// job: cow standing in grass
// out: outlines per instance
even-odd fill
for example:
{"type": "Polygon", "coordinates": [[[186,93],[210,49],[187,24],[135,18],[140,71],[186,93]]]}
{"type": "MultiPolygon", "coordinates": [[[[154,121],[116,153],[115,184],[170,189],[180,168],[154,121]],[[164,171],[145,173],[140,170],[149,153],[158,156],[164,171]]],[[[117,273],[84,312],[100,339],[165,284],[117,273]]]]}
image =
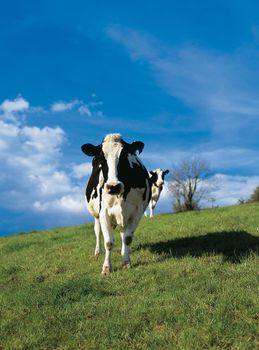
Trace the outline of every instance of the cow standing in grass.
{"type": "MultiPolygon", "coordinates": [[[[149,172],[151,183],[151,190],[152,194],[151,195],[151,199],[149,205],[150,213],[150,217],[153,217],[154,215],[154,209],[160,197],[161,193],[163,189],[164,183],[164,179],[165,175],[169,173],[169,170],[162,171],[164,170],[160,169],[157,169],[153,171],[151,171],[149,172]]],[[[145,212],[145,216],[147,216],[147,212],[145,212]]]]}
{"type": "Polygon", "coordinates": [[[101,232],[103,233],[105,250],[105,258],[102,270],[102,274],[107,274],[112,270],[111,259],[111,253],[114,245],[113,230],[116,226],[120,227],[122,243],[121,253],[124,267],[130,267],[130,246],[132,242],[134,232],[151,198],[151,187],[149,175],[146,169],[138,157],[137,152],[141,153],[144,147],[143,142],[138,141],[130,144],[124,141],[120,134],[108,134],[100,145],[85,144],[81,147],[83,152],[87,155],[93,157],[92,166],[92,172],[86,188],[86,203],[90,214],[94,216],[95,222],[94,228],[96,236],[96,242],[95,255],[99,255],[101,251],[100,246],[100,238],[101,232]]]}

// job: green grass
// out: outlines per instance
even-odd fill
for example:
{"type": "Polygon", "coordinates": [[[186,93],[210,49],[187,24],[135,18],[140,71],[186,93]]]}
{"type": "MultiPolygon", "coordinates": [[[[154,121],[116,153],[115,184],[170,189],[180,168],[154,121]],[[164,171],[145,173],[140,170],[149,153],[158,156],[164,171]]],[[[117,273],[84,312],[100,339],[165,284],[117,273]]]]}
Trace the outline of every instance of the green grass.
{"type": "Polygon", "coordinates": [[[0,304],[1,320],[0,349],[135,349],[192,349],[259,349],[258,332],[258,285],[259,206],[254,204],[186,213],[157,215],[154,219],[143,218],[135,235],[132,250],[132,270],[123,270],[121,266],[119,233],[115,233],[116,243],[113,255],[114,272],[108,278],[100,275],[104,255],[97,260],[94,256],[95,238],[92,225],[59,228],[52,230],[0,238],[1,257],[0,304]]]}

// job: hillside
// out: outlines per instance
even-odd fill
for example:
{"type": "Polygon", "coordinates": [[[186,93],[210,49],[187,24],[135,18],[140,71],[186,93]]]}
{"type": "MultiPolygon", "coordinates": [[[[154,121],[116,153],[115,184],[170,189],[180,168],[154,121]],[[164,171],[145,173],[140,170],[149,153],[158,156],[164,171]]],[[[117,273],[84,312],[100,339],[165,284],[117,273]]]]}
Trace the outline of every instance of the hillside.
{"type": "Polygon", "coordinates": [[[243,205],[188,213],[158,215],[153,219],[143,218],[136,233],[132,251],[132,270],[122,270],[120,263],[120,238],[117,232],[113,260],[114,273],[107,277],[100,276],[103,256],[97,259],[93,256],[95,241],[92,225],[82,225],[0,238],[1,258],[1,320],[0,349],[169,349],[255,349],[259,347],[258,328],[259,311],[257,299],[258,286],[259,205],[243,205]]]}

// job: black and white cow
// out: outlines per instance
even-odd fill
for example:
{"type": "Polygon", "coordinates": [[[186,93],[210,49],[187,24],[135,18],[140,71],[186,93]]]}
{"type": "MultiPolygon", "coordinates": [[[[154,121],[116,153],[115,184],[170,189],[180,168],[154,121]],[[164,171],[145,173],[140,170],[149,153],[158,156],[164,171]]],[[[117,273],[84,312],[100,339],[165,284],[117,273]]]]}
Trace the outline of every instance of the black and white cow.
{"type": "Polygon", "coordinates": [[[100,145],[84,144],[81,148],[86,155],[93,157],[92,166],[92,172],[86,188],[86,204],[90,214],[94,216],[95,222],[94,228],[96,236],[96,242],[95,255],[101,254],[100,243],[100,238],[101,232],[103,233],[105,250],[105,258],[102,270],[102,274],[107,274],[112,270],[111,259],[111,254],[114,243],[114,239],[112,230],[117,226],[120,228],[122,243],[121,253],[124,267],[130,267],[130,245],[132,242],[134,232],[151,198],[151,187],[149,175],[146,169],[138,157],[137,152],[141,153],[144,147],[144,143],[139,141],[134,142],[130,144],[124,141],[120,134],[108,134],[100,145]]]}
{"type": "MultiPolygon", "coordinates": [[[[154,215],[154,209],[160,197],[162,190],[163,190],[164,180],[165,175],[169,173],[169,170],[167,170],[163,171],[163,170],[159,168],[157,169],[149,172],[151,183],[151,190],[152,194],[151,195],[151,199],[149,205],[150,213],[150,217],[153,217],[154,215]]],[[[147,212],[145,212],[145,216],[147,216],[147,212]]]]}

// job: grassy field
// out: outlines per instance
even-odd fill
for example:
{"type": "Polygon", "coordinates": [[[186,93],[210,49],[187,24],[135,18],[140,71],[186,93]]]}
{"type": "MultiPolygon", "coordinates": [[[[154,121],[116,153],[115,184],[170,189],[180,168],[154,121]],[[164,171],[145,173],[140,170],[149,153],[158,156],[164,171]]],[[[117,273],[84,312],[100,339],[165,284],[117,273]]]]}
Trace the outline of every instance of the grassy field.
{"type": "Polygon", "coordinates": [[[259,315],[258,304],[258,287],[259,205],[243,205],[230,207],[178,214],[166,214],[157,216],[153,219],[143,218],[136,233],[132,249],[132,269],[124,271],[121,267],[119,234],[115,233],[116,243],[113,255],[114,272],[108,278],[100,275],[104,255],[97,260],[94,256],[95,238],[92,225],[59,228],[52,230],[0,238],[1,258],[0,304],[1,310],[0,349],[135,349],[192,349],[259,349],[258,328],[259,315]]]}

